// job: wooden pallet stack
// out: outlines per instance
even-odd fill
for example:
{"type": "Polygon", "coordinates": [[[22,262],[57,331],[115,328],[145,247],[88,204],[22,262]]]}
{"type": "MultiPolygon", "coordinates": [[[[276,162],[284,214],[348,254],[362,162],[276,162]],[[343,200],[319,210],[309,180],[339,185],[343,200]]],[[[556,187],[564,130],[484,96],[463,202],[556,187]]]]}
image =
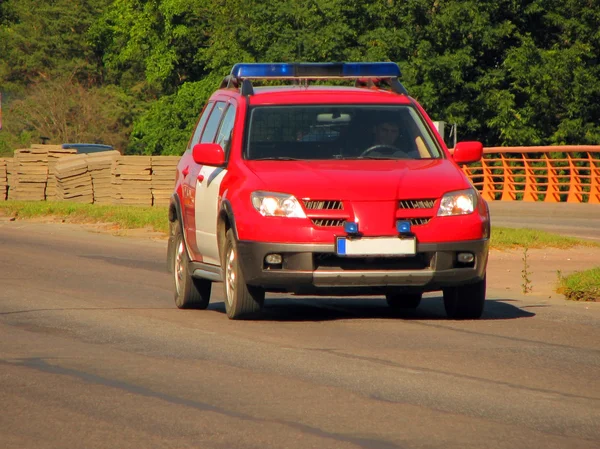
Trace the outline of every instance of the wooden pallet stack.
{"type": "Polygon", "coordinates": [[[152,206],[152,179],[151,156],[121,156],[116,161],[113,170],[113,204],[117,204],[143,206],[152,206]]]}
{"type": "Polygon", "coordinates": [[[48,150],[42,145],[30,148],[14,150],[14,174],[13,178],[14,182],[11,186],[12,193],[10,199],[21,201],[44,201],[46,198],[46,189],[48,177],[48,150]]]}
{"type": "Polygon", "coordinates": [[[120,156],[120,152],[116,151],[106,151],[95,153],[87,154],[87,166],[91,177],[93,189],[93,202],[96,204],[112,204],[113,196],[113,190],[112,173],[113,167],[120,156]]]}
{"type": "Polygon", "coordinates": [[[177,164],[180,159],[180,156],[157,156],[152,158],[152,204],[155,206],[168,206],[171,195],[172,195],[175,183],[176,168],[177,164]]]}
{"type": "Polygon", "coordinates": [[[68,157],[77,153],[77,149],[63,149],[61,145],[44,145],[48,151],[48,177],[46,191],[46,200],[51,201],[57,200],[57,183],[55,175],[55,166],[58,160],[64,157],[68,157]]]}
{"type": "Polygon", "coordinates": [[[54,167],[54,174],[56,178],[56,199],[60,201],[67,201],[83,203],[93,203],[93,191],[91,175],[88,170],[88,163],[86,154],[77,154],[69,157],[60,158],[56,163],[54,167]]]}
{"type": "Polygon", "coordinates": [[[7,167],[7,163],[6,159],[0,158],[0,201],[5,201],[7,198],[8,188],[7,167]]]}

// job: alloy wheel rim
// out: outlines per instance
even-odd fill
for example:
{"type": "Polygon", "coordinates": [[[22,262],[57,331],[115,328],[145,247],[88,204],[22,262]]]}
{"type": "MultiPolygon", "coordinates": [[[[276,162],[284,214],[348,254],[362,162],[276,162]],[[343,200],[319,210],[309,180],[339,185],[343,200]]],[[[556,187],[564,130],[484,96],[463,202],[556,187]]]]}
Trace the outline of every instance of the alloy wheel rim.
{"type": "Polygon", "coordinates": [[[227,254],[226,261],[226,298],[229,306],[233,306],[233,297],[235,290],[235,282],[236,276],[233,267],[235,259],[235,253],[233,248],[230,248],[227,254]]]}
{"type": "Polygon", "coordinates": [[[178,242],[175,262],[174,273],[176,288],[177,292],[180,294],[183,281],[183,264],[184,250],[183,239],[178,242]]]}

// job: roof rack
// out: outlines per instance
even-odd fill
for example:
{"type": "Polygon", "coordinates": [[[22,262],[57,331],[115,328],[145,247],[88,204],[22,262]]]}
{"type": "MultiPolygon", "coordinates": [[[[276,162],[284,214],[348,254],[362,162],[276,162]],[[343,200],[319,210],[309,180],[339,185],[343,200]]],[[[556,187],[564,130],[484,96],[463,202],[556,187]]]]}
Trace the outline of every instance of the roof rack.
{"type": "Polygon", "coordinates": [[[372,88],[379,87],[380,84],[384,84],[388,85],[393,92],[400,94],[409,95],[407,90],[398,79],[394,77],[395,78],[360,78],[355,81],[355,87],[372,88]]]}
{"type": "Polygon", "coordinates": [[[378,84],[383,83],[387,84],[395,93],[408,95],[407,91],[398,79],[401,75],[398,65],[391,62],[371,62],[367,63],[240,63],[234,65],[230,74],[224,78],[221,84],[221,88],[239,88],[241,83],[241,95],[253,95],[254,91],[250,79],[264,79],[271,80],[278,79],[295,81],[313,79],[356,79],[355,87],[374,87],[378,84]]]}

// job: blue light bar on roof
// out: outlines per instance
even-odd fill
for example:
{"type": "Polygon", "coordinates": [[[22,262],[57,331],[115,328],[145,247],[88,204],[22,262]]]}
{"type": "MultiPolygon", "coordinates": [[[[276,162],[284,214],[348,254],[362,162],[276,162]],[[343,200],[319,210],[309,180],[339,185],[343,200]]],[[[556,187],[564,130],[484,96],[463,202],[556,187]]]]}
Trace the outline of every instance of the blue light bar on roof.
{"type": "Polygon", "coordinates": [[[274,79],[296,78],[313,79],[342,78],[387,78],[400,77],[401,73],[397,64],[390,62],[376,62],[372,63],[240,63],[233,66],[231,73],[232,76],[239,79],[253,78],[274,79]]]}

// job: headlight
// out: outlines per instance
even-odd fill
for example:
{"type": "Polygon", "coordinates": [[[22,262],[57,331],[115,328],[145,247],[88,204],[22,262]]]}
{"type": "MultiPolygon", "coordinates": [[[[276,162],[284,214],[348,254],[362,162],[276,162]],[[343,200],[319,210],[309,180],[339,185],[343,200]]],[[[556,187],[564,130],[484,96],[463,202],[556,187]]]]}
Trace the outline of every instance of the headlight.
{"type": "Polygon", "coordinates": [[[251,194],[251,201],[256,210],[263,216],[276,216],[298,218],[307,218],[299,202],[293,195],[258,191],[251,194]]]}
{"type": "Polygon", "coordinates": [[[464,190],[446,193],[442,198],[437,215],[440,216],[448,216],[470,214],[475,210],[475,206],[477,202],[477,195],[474,189],[467,189],[469,190],[464,190]]]}

